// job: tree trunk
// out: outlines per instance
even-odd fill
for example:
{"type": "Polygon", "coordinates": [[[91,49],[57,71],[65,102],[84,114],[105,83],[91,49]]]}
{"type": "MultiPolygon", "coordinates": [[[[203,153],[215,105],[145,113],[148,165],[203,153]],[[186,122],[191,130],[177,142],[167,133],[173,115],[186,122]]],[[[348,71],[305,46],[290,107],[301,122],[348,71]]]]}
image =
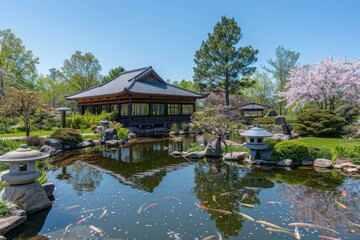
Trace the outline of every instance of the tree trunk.
{"type": "Polygon", "coordinates": [[[229,92],[229,85],[228,78],[226,78],[225,81],[225,105],[228,106],[230,105],[229,92]]]}

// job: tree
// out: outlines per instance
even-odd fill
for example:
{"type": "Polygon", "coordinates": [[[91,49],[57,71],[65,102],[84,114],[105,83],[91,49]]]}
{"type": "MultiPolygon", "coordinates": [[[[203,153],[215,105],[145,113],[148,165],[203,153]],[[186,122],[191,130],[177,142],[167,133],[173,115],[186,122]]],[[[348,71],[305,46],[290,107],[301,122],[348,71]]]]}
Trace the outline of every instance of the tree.
{"type": "Polygon", "coordinates": [[[7,73],[12,73],[5,76],[3,75],[2,87],[4,87],[3,85],[10,87],[14,86],[18,88],[27,88],[29,84],[29,78],[36,73],[36,64],[38,64],[38,58],[33,56],[32,50],[28,50],[27,51],[20,38],[16,38],[9,28],[8,29],[0,31],[0,67],[7,73]]]}
{"type": "MultiPolygon", "coordinates": [[[[286,85],[290,70],[294,68],[298,59],[300,55],[300,53],[286,49],[282,46],[278,46],[275,50],[276,57],[275,60],[271,59],[267,61],[270,66],[270,68],[264,67],[265,70],[272,74],[274,79],[276,79],[277,83],[277,89],[275,89],[279,92],[284,92],[286,89],[286,85]]],[[[283,113],[283,99],[284,98],[280,97],[279,102],[279,112],[281,116],[283,113]]]]}
{"type": "Polygon", "coordinates": [[[319,109],[328,110],[333,113],[339,104],[357,102],[355,103],[360,103],[360,59],[350,63],[346,59],[334,61],[332,57],[325,59],[325,60],[309,66],[300,66],[290,72],[291,76],[289,79],[288,90],[277,94],[288,102],[287,106],[294,105],[295,109],[303,106],[307,103],[313,103],[317,105],[319,109]]]}
{"type": "Polygon", "coordinates": [[[271,80],[266,72],[256,72],[254,76],[255,83],[252,88],[245,89],[243,92],[244,96],[249,98],[250,99],[254,102],[262,104],[266,104],[270,105],[272,102],[274,94],[274,86],[272,80],[271,80]]]}
{"type": "Polygon", "coordinates": [[[179,82],[177,81],[172,82],[172,86],[173,85],[192,91],[196,91],[197,90],[197,86],[196,85],[193,81],[189,80],[186,80],[184,79],[179,82]]]}
{"type": "Polygon", "coordinates": [[[50,104],[53,108],[55,108],[61,104],[64,100],[63,96],[66,94],[66,88],[62,78],[62,73],[58,70],[54,68],[53,68],[49,70],[50,74],[46,77],[39,78],[37,83],[38,89],[42,94],[44,97],[46,102],[50,104]]]}
{"type": "Polygon", "coordinates": [[[100,76],[101,66],[97,60],[92,53],[86,53],[82,55],[81,51],[76,51],[69,60],[65,60],[62,68],[63,76],[70,87],[70,91],[74,92],[78,91],[82,91],[97,85],[101,82],[100,81],[101,77],[100,76]]]}
{"type": "Polygon", "coordinates": [[[9,89],[9,95],[5,98],[3,103],[0,107],[0,112],[3,116],[12,117],[21,117],[24,123],[27,138],[30,134],[31,125],[36,117],[43,113],[45,108],[40,94],[29,90],[19,90],[13,87],[9,89]]]}
{"type": "Polygon", "coordinates": [[[103,77],[102,82],[103,83],[107,82],[113,79],[121,73],[125,71],[126,70],[122,67],[120,66],[115,68],[114,68],[109,71],[108,75],[103,77]]]}
{"type": "Polygon", "coordinates": [[[205,42],[203,41],[200,48],[195,55],[194,79],[195,83],[199,85],[200,89],[213,89],[217,86],[225,90],[225,105],[228,106],[230,104],[229,95],[234,92],[240,87],[244,87],[248,82],[244,81],[240,81],[239,75],[243,77],[250,75],[255,71],[255,67],[250,67],[251,64],[257,61],[256,55],[259,51],[253,49],[252,46],[240,47],[236,47],[242,37],[241,29],[238,26],[234,18],[227,18],[223,16],[220,22],[215,25],[213,34],[208,33],[208,38],[205,42]]]}

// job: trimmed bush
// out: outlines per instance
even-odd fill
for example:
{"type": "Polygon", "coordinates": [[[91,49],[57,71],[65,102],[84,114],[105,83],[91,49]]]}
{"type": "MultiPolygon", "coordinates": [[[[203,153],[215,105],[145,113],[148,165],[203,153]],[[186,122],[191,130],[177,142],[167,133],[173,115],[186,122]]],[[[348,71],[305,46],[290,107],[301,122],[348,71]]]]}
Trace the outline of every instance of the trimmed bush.
{"type": "Polygon", "coordinates": [[[275,145],[276,152],[283,158],[281,159],[291,159],[295,162],[299,162],[305,159],[309,154],[309,150],[308,146],[304,143],[296,140],[286,140],[288,141],[283,141],[275,145]]]}
{"type": "Polygon", "coordinates": [[[345,119],[332,113],[328,111],[322,110],[309,110],[298,115],[298,121],[299,123],[295,125],[295,132],[296,132],[303,136],[327,137],[338,137],[344,133],[343,129],[346,124],[345,119]]]}
{"type": "Polygon", "coordinates": [[[128,139],[128,135],[129,133],[128,129],[124,128],[118,128],[117,131],[118,131],[118,135],[119,139],[123,140],[127,140],[128,139]]]}
{"type": "Polygon", "coordinates": [[[71,146],[69,147],[74,147],[79,143],[83,141],[81,134],[76,131],[75,129],[69,128],[62,128],[57,130],[49,137],[57,139],[64,145],[71,146]]]}

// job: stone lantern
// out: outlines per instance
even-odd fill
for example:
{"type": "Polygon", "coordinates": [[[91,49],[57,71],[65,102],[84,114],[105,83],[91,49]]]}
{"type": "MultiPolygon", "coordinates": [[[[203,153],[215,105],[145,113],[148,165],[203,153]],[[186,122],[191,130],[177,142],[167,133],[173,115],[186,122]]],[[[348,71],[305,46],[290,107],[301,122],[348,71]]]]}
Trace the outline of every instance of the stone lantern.
{"type": "Polygon", "coordinates": [[[61,124],[62,128],[66,128],[66,111],[70,111],[73,109],[63,106],[63,105],[55,110],[59,111],[61,114],[61,124]]]}
{"type": "Polygon", "coordinates": [[[108,120],[102,120],[101,119],[100,124],[103,128],[104,131],[110,128],[110,126],[108,120]]]}
{"type": "Polygon", "coordinates": [[[49,199],[49,195],[52,195],[53,188],[51,193],[47,193],[39,182],[34,180],[42,174],[35,169],[36,161],[49,157],[49,154],[39,152],[39,151],[28,148],[26,144],[22,144],[16,151],[9,152],[2,156],[0,156],[0,162],[11,164],[9,172],[3,175],[1,179],[9,184],[0,194],[0,199],[14,202],[28,213],[33,213],[51,206],[51,203],[49,199]]]}
{"type": "Polygon", "coordinates": [[[250,149],[250,155],[252,160],[258,159],[260,158],[263,160],[269,160],[267,159],[266,159],[268,154],[264,154],[266,153],[268,149],[268,145],[264,143],[264,138],[267,137],[273,137],[272,133],[256,125],[255,127],[240,134],[242,136],[248,137],[249,138],[249,142],[245,144],[246,147],[250,149]]]}

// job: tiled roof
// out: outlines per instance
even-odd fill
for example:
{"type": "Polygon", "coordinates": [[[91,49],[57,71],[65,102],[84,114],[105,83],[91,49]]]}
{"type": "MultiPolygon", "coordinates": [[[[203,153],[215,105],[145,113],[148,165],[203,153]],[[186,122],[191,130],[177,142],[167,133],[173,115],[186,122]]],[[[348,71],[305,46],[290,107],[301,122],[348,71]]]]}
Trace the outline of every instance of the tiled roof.
{"type": "Polygon", "coordinates": [[[270,108],[270,107],[265,105],[254,103],[250,103],[237,107],[237,109],[249,109],[258,110],[270,108]]]}
{"type": "Polygon", "coordinates": [[[82,98],[97,97],[110,95],[117,94],[124,92],[142,94],[166,95],[179,96],[193,97],[198,98],[202,98],[208,96],[198,93],[194,92],[175,86],[168,84],[161,79],[151,67],[147,67],[124,72],[119,75],[110,81],[101,85],[92,88],[70,95],[66,96],[66,100],[74,100],[82,98]],[[153,72],[157,76],[159,81],[154,81],[146,80],[146,78],[142,78],[149,72],[153,72]]]}

